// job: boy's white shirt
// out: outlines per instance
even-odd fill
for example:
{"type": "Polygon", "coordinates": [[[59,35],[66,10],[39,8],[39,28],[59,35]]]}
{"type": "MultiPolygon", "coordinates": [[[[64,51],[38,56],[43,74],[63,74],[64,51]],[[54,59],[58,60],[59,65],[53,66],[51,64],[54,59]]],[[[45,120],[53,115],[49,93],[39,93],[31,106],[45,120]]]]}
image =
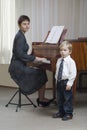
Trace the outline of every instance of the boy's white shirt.
{"type": "MultiPolygon", "coordinates": [[[[63,72],[62,76],[62,80],[68,79],[67,85],[71,86],[71,88],[73,84],[76,77],[77,71],[75,62],[71,57],[70,55],[64,58],[63,72]]],[[[56,71],[55,76],[57,82],[58,73],[59,67],[59,66],[61,62],[62,58],[60,58],[57,60],[56,67],[56,71]]]]}

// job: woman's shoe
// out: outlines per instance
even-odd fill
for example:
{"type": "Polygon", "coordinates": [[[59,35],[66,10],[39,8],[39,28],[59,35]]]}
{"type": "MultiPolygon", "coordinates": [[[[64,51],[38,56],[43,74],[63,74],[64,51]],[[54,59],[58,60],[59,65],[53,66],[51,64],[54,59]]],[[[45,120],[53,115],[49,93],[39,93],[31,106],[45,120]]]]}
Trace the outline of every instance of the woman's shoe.
{"type": "Polygon", "coordinates": [[[37,103],[39,107],[41,105],[43,107],[49,106],[51,102],[53,102],[54,99],[50,99],[50,100],[46,102],[47,101],[40,101],[38,97],[37,99],[37,103]]]}

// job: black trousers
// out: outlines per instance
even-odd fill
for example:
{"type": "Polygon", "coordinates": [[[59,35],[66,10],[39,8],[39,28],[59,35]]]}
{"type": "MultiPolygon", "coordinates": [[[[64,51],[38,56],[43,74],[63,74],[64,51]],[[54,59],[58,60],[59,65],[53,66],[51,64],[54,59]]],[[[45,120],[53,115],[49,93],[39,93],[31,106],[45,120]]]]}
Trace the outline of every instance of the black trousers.
{"type": "Polygon", "coordinates": [[[61,80],[59,83],[57,80],[57,99],[58,103],[59,113],[61,113],[63,115],[73,115],[73,96],[72,89],[70,90],[66,90],[66,85],[68,80],[61,80]]]}

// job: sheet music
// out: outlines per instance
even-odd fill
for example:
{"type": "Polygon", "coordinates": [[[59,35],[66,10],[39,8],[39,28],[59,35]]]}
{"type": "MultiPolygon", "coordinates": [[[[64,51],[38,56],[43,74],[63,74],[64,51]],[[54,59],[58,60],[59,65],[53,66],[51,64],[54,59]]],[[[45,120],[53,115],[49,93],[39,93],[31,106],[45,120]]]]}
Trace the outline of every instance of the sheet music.
{"type": "Polygon", "coordinates": [[[49,34],[49,35],[46,41],[44,42],[47,43],[52,43],[57,44],[63,31],[64,27],[65,26],[53,26],[50,33],[49,34]]]}

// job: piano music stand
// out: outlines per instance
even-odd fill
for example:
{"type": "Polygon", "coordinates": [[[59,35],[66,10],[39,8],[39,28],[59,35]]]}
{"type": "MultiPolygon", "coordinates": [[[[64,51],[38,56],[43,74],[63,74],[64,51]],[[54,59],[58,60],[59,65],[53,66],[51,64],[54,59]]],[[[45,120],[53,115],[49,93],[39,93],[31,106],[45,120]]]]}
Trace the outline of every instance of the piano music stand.
{"type": "MultiPolygon", "coordinates": [[[[66,33],[67,33],[67,29],[64,29],[62,33],[58,43],[59,45],[64,41],[66,33]]],[[[44,41],[43,42],[44,44],[50,32],[49,30],[48,33],[44,41]]]]}
{"type": "Polygon", "coordinates": [[[66,33],[67,33],[67,29],[64,29],[61,36],[59,40],[59,44],[60,44],[64,41],[66,33]]]}

